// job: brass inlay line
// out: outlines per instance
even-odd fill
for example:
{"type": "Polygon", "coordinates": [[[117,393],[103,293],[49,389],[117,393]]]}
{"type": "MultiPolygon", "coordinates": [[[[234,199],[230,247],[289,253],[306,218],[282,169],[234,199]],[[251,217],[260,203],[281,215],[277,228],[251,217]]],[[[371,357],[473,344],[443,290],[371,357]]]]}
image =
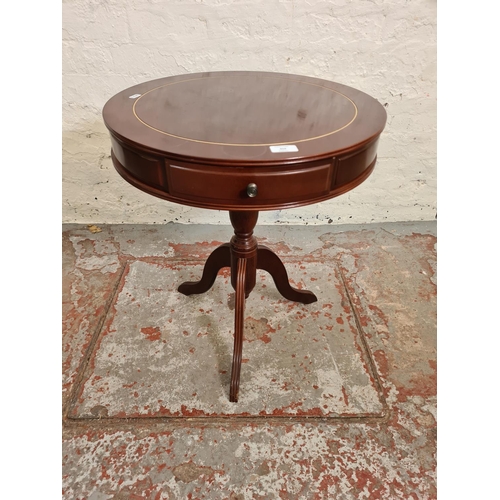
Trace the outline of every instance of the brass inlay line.
{"type": "Polygon", "coordinates": [[[260,76],[264,78],[271,78],[287,80],[319,87],[336,93],[342,96],[352,103],[355,111],[354,116],[349,123],[340,128],[328,133],[306,139],[294,140],[289,140],[285,142],[273,143],[253,143],[249,144],[241,143],[226,143],[198,140],[177,135],[160,130],[144,122],[136,113],[136,103],[146,95],[161,88],[181,83],[208,78],[217,78],[236,77],[242,75],[225,75],[227,76],[205,77],[193,78],[170,83],[156,87],[146,92],[134,101],[133,108],[133,113],[137,120],[147,127],[162,134],[176,138],[199,143],[226,146],[268,146],[294,144],[319,139],[336,133],[348,127],[356,119],[358,112],[356,104],[348,97],[340,92],[318,84],[306,82],[299,80],[273,76],[260,76]]]}

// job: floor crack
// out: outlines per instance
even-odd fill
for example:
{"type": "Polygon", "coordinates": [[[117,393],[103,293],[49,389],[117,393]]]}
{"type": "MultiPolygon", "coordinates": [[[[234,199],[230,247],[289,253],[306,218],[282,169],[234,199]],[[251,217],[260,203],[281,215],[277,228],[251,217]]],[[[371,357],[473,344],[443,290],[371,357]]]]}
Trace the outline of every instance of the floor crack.
{"type": "Polygon", "coordinates": [[[105,305],[104,310],[95,329],[89,344],[80,364],[76,372],[77,375],[73,384],[70,396],[64,405],[62,413],[63,417],[63,422],[69,418],[69,413],[76,403],[76,400],[84,378],[88,365],[93,354],[98,340],[101,335],[104,324],[114,300],[126,269],[129,264],[128,260],[121,264],[121,269],[111,292],[105,305]]]}
{"type": "Polygon", "coordinates": [[[360,336],[363,349],[368,360],[368,368],[375,382],[380,401],[383,407],[383,412],[388,418],[390,410],[386,400],[383,386],[374,361],[369,345],[362,327],[358,312],[355,307],[350,293],[347,287],[344,275],[338,262],[337,261],[336,266],[345,292],[360,336]]]}

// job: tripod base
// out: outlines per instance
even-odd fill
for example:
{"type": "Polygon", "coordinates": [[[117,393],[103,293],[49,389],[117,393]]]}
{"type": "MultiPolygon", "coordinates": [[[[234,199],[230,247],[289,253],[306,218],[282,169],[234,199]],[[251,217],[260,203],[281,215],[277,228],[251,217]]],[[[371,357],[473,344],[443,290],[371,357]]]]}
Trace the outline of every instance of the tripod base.
{"type": "Polygon", "coordinates": [[[185,282],[178,287],[178,291],[185,295],[199,294],[207,292],[212,286],[220,269],[227,267],[231,267],[231,282],[235,292],[235,323],[234,344],[229,401],[237,403],[241,368],[245,300],[254,288],[256,281],[256,269],[262,269],[271,274],[277,289],[284,298],[307,305],[318,300],[311,291],[299,290],[290,285],[287,273],[283,263],[275,253],[265,246],[258,245],[253,233],[258,217],[258,211],[236,211],[229,214],[235,233],[230,242],[222,245],[215,249],[208,258],[204,267],[201,279],[196,282],[185,282]]]}

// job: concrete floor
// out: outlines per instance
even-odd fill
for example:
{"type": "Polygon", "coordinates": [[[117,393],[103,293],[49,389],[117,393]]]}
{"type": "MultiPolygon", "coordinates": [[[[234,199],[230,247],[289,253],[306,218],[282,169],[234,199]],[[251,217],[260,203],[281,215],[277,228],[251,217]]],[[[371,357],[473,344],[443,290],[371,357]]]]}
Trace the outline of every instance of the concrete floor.
{"type": "Polygon", "coordinates": [[[247,301],[239,403],[228,403],[231,364],[234,297],[227,269],[222,270],[212,289],[204,295],[187,297],[175,291],[181,282],[200,278],[206,256],[233,235],[230,226],[140,225],[101,226],[96,234],[84,225],[63,226],[63,499],[234,499],[436,499],[436,223],[424,222],[356,226],[256,226],[256,236],[283,259],[293,286],[314,291],[319,301],[306,306],[282,299],[268,274],[258,270],[257,285],[247,301]]]}

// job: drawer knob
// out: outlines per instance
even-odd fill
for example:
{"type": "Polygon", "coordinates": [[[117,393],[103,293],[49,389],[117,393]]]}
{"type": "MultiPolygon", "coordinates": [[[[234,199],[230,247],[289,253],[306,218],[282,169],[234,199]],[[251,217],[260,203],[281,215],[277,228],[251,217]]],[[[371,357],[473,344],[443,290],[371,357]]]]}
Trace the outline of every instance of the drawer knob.
{"type": "Polygon", "coordinates": [[[251,197],[256,197],[258,192],[257,185],[254,183],[249,183],[247,186],[246,191],[248,196],[251,197]]]}

